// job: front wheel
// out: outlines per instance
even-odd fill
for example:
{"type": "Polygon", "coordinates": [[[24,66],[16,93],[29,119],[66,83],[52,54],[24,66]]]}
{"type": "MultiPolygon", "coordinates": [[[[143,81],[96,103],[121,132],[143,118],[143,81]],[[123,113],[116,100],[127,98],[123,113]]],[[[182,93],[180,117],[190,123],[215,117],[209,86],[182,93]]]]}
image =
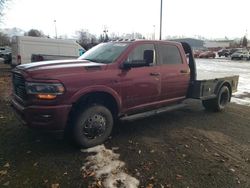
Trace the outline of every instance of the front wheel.
{"type": "Polygon", "coordinates": [[[206,110],[210,111],[217,112],[224,110],[227,104],[229,103],[231,95],[230,94],[229,88],[227,86],[223,86],[220,90],[217,97],[213,99],[203,100],[202,103],[206,110]]]}
{"type": "Polygon", "coordinates": [[[110,135],[112,131],[113,125],[113,118],[112,114],[109,109],[101,105],[93,105],[88,107],[84,110],[80,111],[76,117],[76,118],[73,129],[73,137],[76,142],[79,146],[84,147],[86,148],[95,146],[103,143],[110,135]]]}

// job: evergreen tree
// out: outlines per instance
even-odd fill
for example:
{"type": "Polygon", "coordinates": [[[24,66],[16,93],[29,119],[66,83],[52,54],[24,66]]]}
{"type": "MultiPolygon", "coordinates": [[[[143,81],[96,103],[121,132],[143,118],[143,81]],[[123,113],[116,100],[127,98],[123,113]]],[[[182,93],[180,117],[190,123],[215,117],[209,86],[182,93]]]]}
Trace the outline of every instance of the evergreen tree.
{"type": "Polygon", "coordinates": [[[40,31],[36,29],[31,29],[23,35],[27,36],[40,37],[45,37],[45,36],[42,31],[40,31]]]}
{"type": "Polygon", "coordinates": [[[102,34],[101,34],[99,38],[99,42],[101,43],[104,42],[104,38],[102,34]]]}
{"type": "Polygon", "coordinates": [[[243,47],[247,47],[248,43],[248,41],[245,35],[242,40],[242,45],[243,47]]]}
{"type": "Polygon", "coordinates": [[[109,40],[108,34],[106,33],[105,32],[104,42],[108,42],[109,40]]]}

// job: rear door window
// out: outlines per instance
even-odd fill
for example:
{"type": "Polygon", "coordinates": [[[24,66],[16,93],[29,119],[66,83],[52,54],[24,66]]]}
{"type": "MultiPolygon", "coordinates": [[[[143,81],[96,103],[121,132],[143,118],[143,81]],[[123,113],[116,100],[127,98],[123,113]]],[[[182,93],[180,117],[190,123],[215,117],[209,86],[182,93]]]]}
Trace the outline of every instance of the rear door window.
{"type": "Polygon", "coordinates": [[[159,44],[159,54],[160,52],[159,58],[160,64],[169,65],[176,65],[181,64],[183,63],[181,55],[177,46],[166,44],[159,44]]]}

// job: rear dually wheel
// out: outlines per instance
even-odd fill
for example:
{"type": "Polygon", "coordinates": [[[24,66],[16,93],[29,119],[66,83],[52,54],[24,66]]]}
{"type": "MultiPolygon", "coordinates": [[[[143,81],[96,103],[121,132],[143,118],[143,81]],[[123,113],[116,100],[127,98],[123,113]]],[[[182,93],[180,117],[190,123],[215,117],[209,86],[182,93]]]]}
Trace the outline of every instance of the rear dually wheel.
{"type": "Polygon", "coordinates": [[[231,95],[230,92],[229,88],[227,86],[223,86],[220,90],[216,98],[213,99],[203,100],[202,103],[205,109],[209,111],[218,112],[224,110],[227,104],[229,103],[231,95]]]}

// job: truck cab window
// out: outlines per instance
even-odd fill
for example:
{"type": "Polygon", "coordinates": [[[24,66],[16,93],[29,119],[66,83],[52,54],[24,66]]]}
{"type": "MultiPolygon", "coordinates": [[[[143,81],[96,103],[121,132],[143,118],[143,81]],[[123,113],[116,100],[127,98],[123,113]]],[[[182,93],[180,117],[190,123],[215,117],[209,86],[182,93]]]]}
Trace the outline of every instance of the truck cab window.
{"type": "Polygon", "coordinates": [[[147,64],[151,65],[155,64],[155,49],[153,44],[142,44],[133,49],[132,53],[131,51],[130,53],[126,61],[126,62],[131,63],[149,63],[147,64]],[[149,54],[153,54],[153,58],[152,59],[152,55],[149,54]]]}
{"type": "Polygon", "coordinates": [[[172,45],[162,44],[164,45],[160,44],[159,47],[160,59],[160,63],[163,64],[181,64],[183,63],[182,60],[179,50],[176,46],[172,45]]]}

